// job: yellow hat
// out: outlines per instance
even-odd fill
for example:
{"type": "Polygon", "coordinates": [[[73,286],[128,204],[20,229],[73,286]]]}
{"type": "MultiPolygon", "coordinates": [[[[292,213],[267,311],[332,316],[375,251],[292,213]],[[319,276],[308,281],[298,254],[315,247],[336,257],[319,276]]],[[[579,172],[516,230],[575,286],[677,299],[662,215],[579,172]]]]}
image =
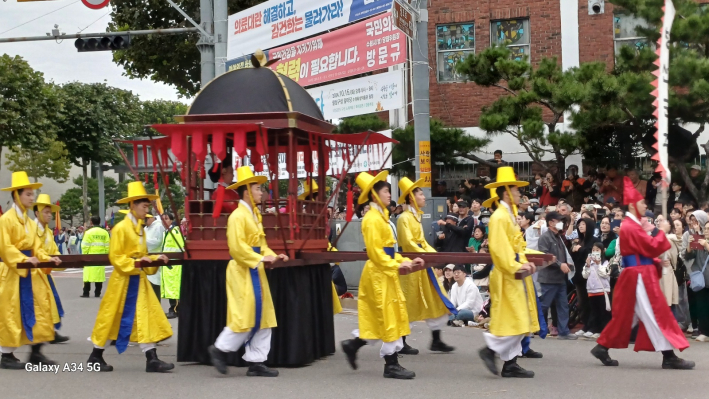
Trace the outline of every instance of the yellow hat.
{"type": "MultiPolygon", "coordinates": [[[[122,209],[118,211],[120,213],[126,215],[130,213],[130,212],[131,211],[122,209]]],[[[146,213],[145,218],[150,218],[155,217],[150,214],[147,214],[146,213]]]]}
{"type": "Polygon", "coordinates": [[[36,206],[49,206],[52,212],[56,212],[60,209],[58,205],[54,204],[52,204],[50,197],[48,194],[40,194],[32,205],[33,207],[36,206]]]}
{"type": "MultiPolygon", "coordinates": [[[[375,176],[365,172],[359,174],[356,179],[356,184],[360,187],[361,191],[358,201],[358,204],[363,204],[368,202],[368,195],[371,190],[376,183],[380,181],[385,181],[388,175],[388,171],[384,170],[379,173],[375,176]]],[[[386,207],[389,204],[385,204],[386,207]]]]}
{"type": "Polygon", "coordinates": [[[313,194],[318,193],[319,189],[319,188],[316,182],[312,179],[306,179],[303,183],[303,191],[298,197],[299,200],[305,200],[309,195],[313,194]]]}
{"type": "Polygon", "coordinates": [[[523,187],[529,185],[529,182],[521,181],[516,180],[514,171],[511,166],[506,166],[498,168],[497,173],[497,180],[484,186],[487,189],[495,188],[503,186],[512,186],[523,187]]]}
{"type": "Polygon", "coordinates": [[[135,181],[128,183],[128,196],[115,202],[118,204],[122,204],[129,203],[136,200],[143,199],[147,199],[152,201],[158,198],[159,196],[155,194],[147,194],[142,182],[138,181],[135,181]]]}
{"type": "Polygon", "coordinates": [[[486,208],[490,208],[494,203],[496,200],[500,200],[496,192],[496,189],[492,188],[490,190],[489,188],[490,194],[490,198],[486,200],[482,203],[482,206],[486,208]]]}
{"type": "Polygon", "coordinates": [[[264,176],[254,176],[253,172],[249,166],[242,166],[237,169],[237,182],[227,187],[227,189],[233,190],[239,187],[244,185],[248,185],[253,183],[262,184],[266,182],[267,178],[264,176]]]}
{"type": "Polygon", "coordinates": [[[414,189],[419,188],[423,185],[425,179],[422,178],[413,183],[409,178],[405,177],[399,181],[398,186],[400,190],[401,194],[398,200],[398,204],[404,204],[406,198],[414,189]]]}
{"type": "Polygon", "coordinates": [[[33,190],[42,187],[42,183],[30,183],[29,179],[25,171],[12,172],[12,186],[10,187],[0,189],[2,191],[14,191],[20,189],[28,188],[33,190]]]}

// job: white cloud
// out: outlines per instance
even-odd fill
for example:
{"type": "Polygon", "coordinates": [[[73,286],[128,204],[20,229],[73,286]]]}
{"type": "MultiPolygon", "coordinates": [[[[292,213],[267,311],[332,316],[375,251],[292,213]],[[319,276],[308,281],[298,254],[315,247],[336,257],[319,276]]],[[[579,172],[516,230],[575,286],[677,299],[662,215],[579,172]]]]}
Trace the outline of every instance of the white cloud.
{"type": "MultiPolygon", "coordinates": [[[[187,99],[179,99],[175,89],[167,85],[146,80],[130,79],[122,75],[123,68],[113,63],[111,51],[77,53],[73,38],[59,43],[53,40],[15,43],[0,43],[0,54],[18,55],[25,59],[35,69],[44,73],[46,80],[61,83],[76,81],[85,83],[104,82],[112,86],[132,91],[144,100],[162,99],[167,100],[176,100],[188,103],[187,99]]],[[[110,21],[110,8],[95,10],[90,9],[77,0],[39,1],[18,3],[14,0],[3,0],[0,4],[0,32],[4,32],[23,23],[62,7],[66,7],[1,35],[2,38],[12,37],[45,36],[57,23],[62,33],[70,34],[77,33],[95,21],[84,33],[104,32],[110,21]]],[[[157,49],[157,51],[169,51],[169,49],[157,49]]]]}

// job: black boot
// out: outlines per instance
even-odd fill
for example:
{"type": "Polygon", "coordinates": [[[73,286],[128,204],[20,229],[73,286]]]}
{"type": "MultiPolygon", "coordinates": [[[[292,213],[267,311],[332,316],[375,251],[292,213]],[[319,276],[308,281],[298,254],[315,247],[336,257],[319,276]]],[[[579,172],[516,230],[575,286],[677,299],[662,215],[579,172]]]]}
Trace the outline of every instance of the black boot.
{"type": "Polygon", "coordinates": [[[88,360],[86,365],[91,364],[93,368],[93,371],[109,372],[113,371],[113,366],[107,364],[103,358],[104,349],[94,348],[88,360]]]}
{"type": "Polygon", "coordinates": [[[591,351],[591,354],[602,362],[606,366],[618,366],[619,364],[617,360],[611,359],[608,352],[608,348],[606,348],[598,343],[591,351]]]}
{"type": "Polygon", "coordinates": [[[102,288],[103,283],[99,282],[96,282],[95,285],[95,289],[94,294],[96,298],[100,298],[101,294],[102,288]]]}
{"type": "Polygon", "coordinates": [[[505,362],[502,369],[501,376],[508,378],[534,378],[534,372],[526,370],[519,366],[516,361],[517,357],[516,357],[511,360],[505,362]]]}
{"type": "Polygon", "coordinates": [[[454,351],[455,348],[446,344],[441,340],[440,336],[441,330],[436,330],[431,332],[433,338],[430,347],[430,351],[450,352],[454,351]]]}
{"type": "Polygon", "coordinates": [[[89,292],[90,294],[90,287],[91,283],[89,282],[84,282],[83,291],[82,295],[80,297],[84,298],[88,298],[90,297],[89,292]]]}
{"type": "Polygon", "coordinates": [[[419,350],[408,345],[406,341],[406,337],[402,337],[403,344],[403,348],[397,353],[404,355],[415,355],[419,354],[419,350]]]}
{"type": "Polygon", "coordinates": [[[543,358],[543,354],[539,352],[532,350],[534,349],[529,348],[527,352],[522,355],[523,358],[543,358]]]}
{"type": "Polygon", "coordinates": [[[349,363],[354,370],[358,369],[356,361],[357,357],[357,352],[362,346],[366,345],[366,341],[363,340],[357,337],[349,340],[341,341],[341,347],[343,351],[346,355],[349,363]]]}
{"type": "Polygon", "coordinates": [[[213,345],[208,348],[208,352],[212,365],[216,368],[219,373],[224,375],[228,373],[228,368],[226,362],[226,353],[218,349],[213,345]]]}
{"type": "Polygon", "coordinates": [[[55,336],[54,340],[53,340],[48,343],[53,344],[57,344],[67,342],[70,338],[66,336],[63,336],[57,332],[55,332],[55,336]]]}
{"type": "Polygon", "coordinates": [[[40,351],[43,344],[36,344],[31,346],[31,352],[27,362],[34,365],[39,365],[40,363],[44,365],[56,365],[56,363],[45,356],[40,351]]]}
{"type": "Polygon", "coordinates": [[[16,358],[13,353],[3,353],[0,359],[0,369],[21,370],[25,369],[25,363],[16,358]]]}
{"type": "Polygon", "coordinates": [[[156,353],[156,349],[154,348],[145,352],[146,358],[146,372],[166,372],[174,369],[174,364],[161,361],[158,357],[156,353]]]}
{"type": "Polygon", "coordinates": [[[280,371],[271,369],[263,363],[251,363],[247,372],[247,376],[252,376],[273,377],[277,377],[280,371]]]}
{"type": "Polygon", "coordinates": [[[385,362],[386,362],[383,374],[384,378],[405,379],[411,379],[415,378],[415,373],[404,368],[398,362],[398,355],[395,353],[390,355],[384,356],[385,362]]]}
{"type": "Polygon", "coordinates": [[[663,369],[674,369],[687,370],[692,369],[696,366],[694,361],[688,361],[680,358],[675,355],[674,351],[669,350],[667,351],[662,351],[663,355],[663,359],[662,366],[663,369]]]}
{"type": "Polygon", "coordinates": [[[166,318],[169,319],[173,319],[178,317],[177,313],[171,310],[168,310],[170,311],[166,313],[166,318]]]}
{"type": "Polygon", "coordinates": [[[498,370],[496,365],[496,361],[495,352],[487,347],[485,347],[479,350],[479,355],[482,360],[489,371],[494,375],[498,375],[498,370]]]}

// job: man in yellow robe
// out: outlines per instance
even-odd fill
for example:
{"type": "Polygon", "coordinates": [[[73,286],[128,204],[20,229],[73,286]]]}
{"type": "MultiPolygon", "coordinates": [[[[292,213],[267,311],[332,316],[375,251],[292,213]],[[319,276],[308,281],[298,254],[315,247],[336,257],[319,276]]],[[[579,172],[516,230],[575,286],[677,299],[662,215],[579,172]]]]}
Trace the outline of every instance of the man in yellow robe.
{"type": "MultiPolygon", "coordinates": [[[[60,253],[54,239],[51,227],[49,225],[52,219],[52,215],[59,210],[59,206],[52,204],[49,194],[41,194],[37,197],[37,201],[33,204],[33,208],[37,226],[37,237],[42,243],[42,247],[48,255],[59,255],[60,253]]],[[[49,343],[56,344],[66,342],[69,338],[59,334],[56,330],[61,329],[61,319],[64,315],[63,307],[50,271],[59,271],[65,269],[47,269],[50,273],[47,274],[47,279],[53,294],[52,299],[52,316],[55,329],[55,338],[49,343]]]]}
{"type": "Polygon", "coordinates": [[[414,265],[423,266],[424,262],[419,257],[412,261],[395,252],[394,247],[396,241],[389,223],[388,211],[385,205],[391,202],[390,185],[386,181],[388,171],[382,171],[376,177],[366,173],[360,173],[355,180],[361,191],[358,204],[370,203],[370,211],[366,213],[362,221],[362,232],[369,260],[365,264],[359,283],[358,312],[359,329],[353,331],[353,339],[342,341],[341,345],[351,367],[357,370],[357,351],[368,343],[383,342],[380,351],[380,356],[385,359],[384,378],[407,379],[415,379],[415,373],[402,367],[398,362],[398,353],[403,347],[402,337],[410,334],[410,330],[405,297],[401,288],[399,278],[399,268],[409,269],[414,265]]]}
{"type": "MultiPolygon", "coordinates": [[[[425,320],[432,333],[432,341],[429,348],[431,351],[450,352],[455,348],[446,344],[440,338],[441,328],[447,324],[450,313],[457,314],[457,310],[448,298],[443,288],[437,279],[431,268],[400,276],[400,283],[406,299],[409,322],[425,320]]],[[[426,198],[421,187],[423,179],[413,182],[404,176],[399,182],[399,188],[401,193],[398,203],[403,205],[405,210],[397,219],[397,233],[398,243],[403,252],[436,252],[425,239],[421,224],[421,217],[423,213],[420,209],[425,206],[426,198]]],[[[417,354],[419,351],[407,345],[405,338],[403,338],[404,347],[400,354],[417,354]]]]}
{"type": "Polygon", "coordinates": [[[516,180],[512,167],[500,167],[497,173],[497,181],[486,185],[485,188],[495,188],[500,199],[498,207],[490,218],[488,240],[490,253],[494,266],[490,274],[491,318],[489,329],[484,335],[487,346],[479,351],[479,355],[488,369],[494,374],[498,374],[495,358],[496,353],[505,363],[501,373],[503,377],[531,378],[535,373],[523,369],[516,362],[517,357],[522,355],[522,339],[530,333],[539,330],[535,292],[531,279],[517,280],[515,274],[521,271],[532,273],[536,270],[533,263],[528,262],[524,254],[525,244],[520,228],[516,224],[516,205],[520,197],[519,188],[529,183],[516,180]]]}
{"type": "Polygon", "coordinates": [[[110,244],[109,258],[114,270],[109,279],[106,292],[101,302],[91,338],[94,348],[87,362],[94,370],[105,371],[112,371],[113,367],[107,364],[103,358],[104,348],[108,340],[116,340],[116,347],[119,353],[124,353],[130,341],[138,343],[146,358],[146,372],[166,372],[174,368],[174,364],[161,361],[156,355],[156,343],[172,336],[172,328],[146,276],[157,272],[159,266],[146,266],[155,261],[168,262],[166,255],[148,255],[144,223],[150,204],[158,196],[147,194],[141,182],[129,182],[128,187],[128,196],[118,201],[117,204],[130,204],[130,211],[123,220],[113,228],[110,244]],[[140,267],[136,268],[136,262],[140,262],[140,267]]]}
{"type": "Polygon", "coordinates": [[[272,263],[279,260],[288,261],[288,257],[284,254],[276,255],[267,245],[260,212],[257,206],[262,201],[262,186],[267,180],[265,176],[254,176],[249,166],[243,166],[237,169],[237,182],[226,189],[236,190],[241,199],[237,208],[229,216],[227,224],[227,236],[229,252],[232,259],[228,264],[226,277],[227,293],[227,324],[213,345],[208,348],[212,363],[221,375],[227,373],[226,353],[237,351],[246,344],[244,360],[251,363],[246,376],[276,377],[280,373],[265,366],[271,343],[271,329],[277,326],[275,312],[268,282],[265,272],[264,263],[272,263]]]}
{"type": "Polygon", "coordinates": [[[20,362],[13,354],[16,349],[22,345],[32,345],[31,353],[27,362],[36,365],[56,365],[39,351],[44,343],[54,340],[54,326],[51,307],[53,295],[47,277],[51,269],[18,269],[16,264],[28,262],[36,265],[40,262],[52,261],[56,264],[62,263],[58,258],[49,256],[43,248],[41,240],[37,236],[37,227],[34,221],[28,217],[27,212],[34,202],[34,190],[42,186],[42,183],[30,183],[26,173],[22,171],[12,173],[12,186],[0,190],[12,192],[13,206],[0,217],[0,287],[0,368],[20,370],[25,368],[25,363],[20,362]]]}

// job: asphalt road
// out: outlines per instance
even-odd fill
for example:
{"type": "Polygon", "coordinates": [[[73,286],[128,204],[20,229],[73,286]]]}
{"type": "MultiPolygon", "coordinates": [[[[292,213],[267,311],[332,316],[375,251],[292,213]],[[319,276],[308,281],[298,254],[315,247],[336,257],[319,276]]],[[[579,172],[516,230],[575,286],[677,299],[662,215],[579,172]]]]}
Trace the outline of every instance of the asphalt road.
{"type": "MultiPolygon", "coordinates": [[[[416,378],[407,382],[382,378],[383,360],[378,357],[379,348],[366,346],[360,350],[359,370],[352,371],[340,351],[307,367],[294,369],[281,369],[279,378],[246,378],[244,368],[231,368],[228,376],[221,376],[210,366],[179,364],[171,374],[149,374],[144,372],[145,358],[138,347],[131,347],[121,356],[112,348],[106,350],[105,359],[116,368],[113,373],[101,373],[60,371],[56,374],[0,370],[0,398],[69,398],[73,399],[134,398],[419,398],[489,397],[506,398],[531,397],[546,398],[702,398],[709,388],[709,343],[695,343],[681,356],[697,361],[697,368],[692,371],[661,370],[661,355],[652,353],[636,353],[631,350],[612,351],[612,355],[621,362],[618,368],[604,367],[588,353],[595,343],[587,340],[567,341],[532,339],[532,348],[545,354],[543,359],[519,359],[520,365],[536,372],[534,379],[504,379],[490,374],[483,366],[477,356],[477,351],[483,344],[482,329],[446,327],[442,339],[457,348],[453,354],[430,353],[426,348],[430,341],[430,334],[424,322],[415,323],[409,343],[422,350],[420,355],[401,357],[400,363],[418,374],[416,378]]],[[[45,353],[63,368],[65,364],[86,362],[92,346],[88,341],[100,300],[79,298],[82,282],[79,273],[55,278],[66,312],[61,333],[71,336],[71,340],[65,344],[46,346],[45,353]]],[[[337,340],[346,339],[357,323],[356,315],[344,314],[336,317],[337,340]]],[[[157,349],[159,357],[175,362],[176,336],[157,349]]],[[[17,355],[24,361],[30,348],[19,349],[17,355]]],[[[177,332],[177,320],[172,320],[173,328],[177,332]]]]}

